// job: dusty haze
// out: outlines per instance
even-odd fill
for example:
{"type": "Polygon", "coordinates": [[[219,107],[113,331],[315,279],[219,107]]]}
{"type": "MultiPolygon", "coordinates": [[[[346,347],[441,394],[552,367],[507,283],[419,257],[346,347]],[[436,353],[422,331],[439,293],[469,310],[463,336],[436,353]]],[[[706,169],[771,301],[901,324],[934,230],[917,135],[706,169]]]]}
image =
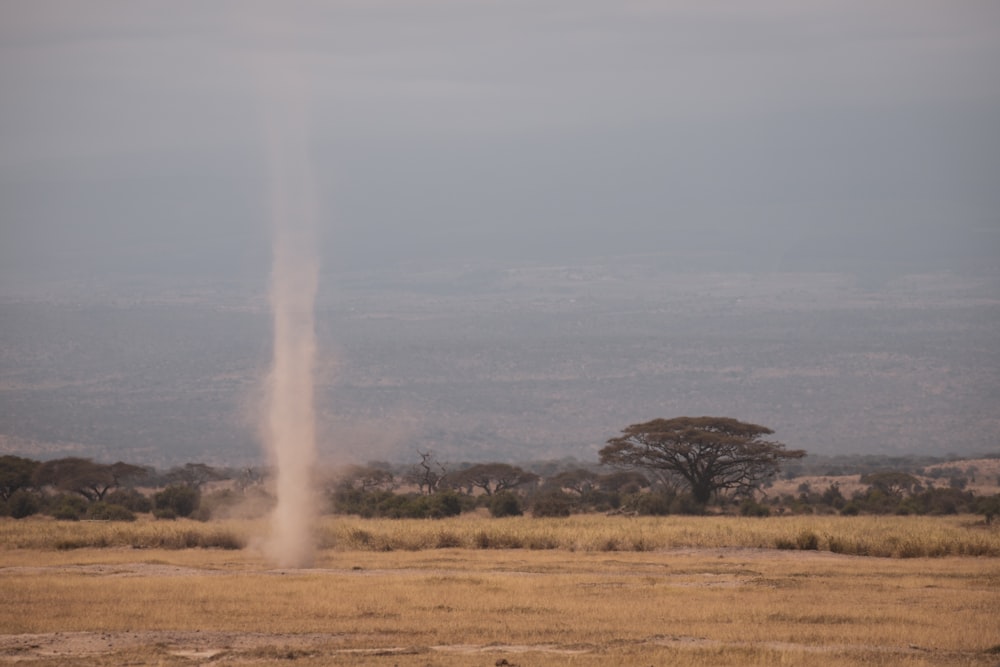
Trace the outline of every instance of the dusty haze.
{"type": "Polygon", "coordinates": [[[313,523],[316,509],[312,481],[316,458],[316,422],[314,388],[316,342],[314,314],[318,279],[318,259],[315,254],[317,214],[313,172],[307,147],[308,127],[307,92],[294,64],[269,62],[256,70],[262,80],[263,103],[268,112],[265,119],[268,140],[271,210],[274,238],[270,301],[273,317],[273,363],[268,379],[265,438],[269,456],[277,471],[277,501],[266,551],[283,567],[303,567],[312,564],[314,546],[313,523]]]}
{"type": "Polygon", "coordinates": [[[820,453],[990,451],[1000,430],[1000,131],[1000,3],[993,0],[761,0],[752,2],[557,0],[212,1],[38,0],[0,5],[0,448],[29,456],[81,455],[170,465],[193,461],[260,463],[260,435],[236,415],[272,363],[271,284],[274,218],[314,218],[317,235],[303,244],[322,269],[315,324],[322,359],[315,395],[319,448],[404,461],[429,448],[456,459],[574,456],[591,461],[604,440],[631,422],[687,414],[720,414],[769,426],[789,445],[820,453]],[[309,95],[309,124],[259,122],[261,87],[286,85],[289,77],[247,76],[247,62],[295,62],[309,95]],[[336,349],[336,382],[327,381],[323,356],[336,349]]]}

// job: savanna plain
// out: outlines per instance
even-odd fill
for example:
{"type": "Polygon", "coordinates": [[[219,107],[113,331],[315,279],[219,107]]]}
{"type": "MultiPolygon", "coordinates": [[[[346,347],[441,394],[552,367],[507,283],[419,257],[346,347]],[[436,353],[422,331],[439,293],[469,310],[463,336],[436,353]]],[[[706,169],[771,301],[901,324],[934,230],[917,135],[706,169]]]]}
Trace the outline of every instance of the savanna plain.
{"type": "Polygon", "coordinates": [[[428,666],[523,665],[1000,665],[1000,531],[977,516],[636,517],[581,515],[563,519],[460,517],[441,520],[384,520],[325,516],[317,526],[318,546],[312,568],[278,570],[255,545],[267,527],[259,521],[60,522],[48,519],[0,520],[0,663],[31,665],[255,665],[259,664],[428,666]]]}

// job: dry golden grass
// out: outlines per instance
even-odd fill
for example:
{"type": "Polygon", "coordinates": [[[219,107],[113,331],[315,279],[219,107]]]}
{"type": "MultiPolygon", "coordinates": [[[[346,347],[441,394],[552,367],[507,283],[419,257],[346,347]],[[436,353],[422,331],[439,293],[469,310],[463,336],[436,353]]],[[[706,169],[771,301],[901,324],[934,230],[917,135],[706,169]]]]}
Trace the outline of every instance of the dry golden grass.
{"type": "MultiPolygon", "coordinates": [[[[929,517],[925,516],[798,516],[755,518],[724,516],[696,517],[607,517],[599,514],[549,519],[522,517],[495,519],[480,515],[466,515],[444,520],[361,519],[356,517],[324,517],[316,529],[320,549],[384,551],[452,548],[593,551],[651,551],[684,547],[736,547],[830,551],[841,554],[890,557],[1000,556],[1000,526],[987,527],[980,516],[929,517]]],[[[142,520],[132,523],[88,522],[59,522],[47,519],[15,520],[0,520],[0,542],[5,548],[51,550],[97,547],[170,548],[210,547],[239,549],[267,530],[265,521],[233,520],[207,522],[142,520]]]]}
{"type": "Polygon", "coordinates": [[[590,552],[456,549],[384,552],[325,551],[315,570],[275,571],[251,552],[88,550],[44,554],[45,564],[0,567],[4,604],[0,606],[0,659],[30,659],[29,664],[189,664],[192,657],[210,658],[220,664],[257,664],[297,658],[297,664],[449,665],[538,664],[781,664],[852,665],[996,664],[990,649],[1000,643],[1000,561],[980,558],[868,559],[823,553],[724,549],[683,549],[661,552],[590,552]],[[70,651],[46,662],[43,649],[70,651]]]}
{"type": "Polygon", "coordinates": [[[679,665],[995,665],[1000,659],[1000,563],[997,531],[985,528],[973,517],[788,517],[761,519],[726,517],[674,517],[654,519],[591,516],[557,520],[495,519],[467,516],[445,521],[381,521],[341,518],[324,520],[320,527],[322,547],[315,569],[276,570],[255,550],[168,548],[220,539],[250,542],[263,526],[252,522],[95,524],[0,520],[0,663],[17,660],[29,665],[133,665],[247,664],[358,665],[526,665],[674,664],[679,665]],[[820,550],[842,540],[861,551],[908,558],[868,558],[798,548],[812,542],[803,535],[814,535],[820,550]],[[90,541],[99,547],[67,548],[90,541]],[[788,540],[796,549],[774,549],[788,540]]]}

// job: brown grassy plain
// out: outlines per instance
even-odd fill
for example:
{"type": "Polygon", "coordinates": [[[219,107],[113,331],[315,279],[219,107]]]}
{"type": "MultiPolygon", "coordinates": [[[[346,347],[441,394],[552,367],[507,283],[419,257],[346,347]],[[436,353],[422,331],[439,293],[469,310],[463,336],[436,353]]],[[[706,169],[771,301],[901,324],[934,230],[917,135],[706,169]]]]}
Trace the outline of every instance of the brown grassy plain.
{"type": "Polygon", "coordinates": [[[42,521],[0,521],[0,661],[42,667],[53,665],[254,665],[258,664],[427,666],[520,665],[949,665],[997,665],[1000,661],[1000,553],[908,557],[912,552],[937,553],[944,538],[959,541],[961,550],[992,550],[1000,546],[1000,534],[974,518],[777,517],[763,520],[731,517],[674,517],[644,520],[592,516],[558,520],[458,518],[444,521],[396,521],[328,520],[320,526],[322,548],[313,569],[277,570],[253,549],[162,548],[172,543],[183,546],[201,534],[247,541],[257,528],[253,523],[138,522],[134,524],[73,524],[42,521]],[[829,552],[830,538],[876,547],[891,558],[829,552]],[[818,550],[776,549],[774,543],[795,544],[805,530],[818,536],[818,550]]]}

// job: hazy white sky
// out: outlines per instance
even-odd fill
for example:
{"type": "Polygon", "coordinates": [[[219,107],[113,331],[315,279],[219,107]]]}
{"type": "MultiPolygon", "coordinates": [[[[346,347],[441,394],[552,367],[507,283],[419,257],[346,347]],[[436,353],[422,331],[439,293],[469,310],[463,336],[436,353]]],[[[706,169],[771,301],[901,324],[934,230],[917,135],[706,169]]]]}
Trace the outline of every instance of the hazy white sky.
{"type": "Polygon", "coordinates": [[[293,68],[306,84],[310,137],[321,216],[323,259],[328,270],[414,261],[490,258],[564,261],[571,257],[662,251],[730,258],[742,268],[782,269],[800,256],[838,261],[863,256],[958,262],[1000,256],[1000,3],[993,0],[590,1],[380,0],[271,2],[6,0],[0,8],[0,278],[12,282],[50,273],[71,276],[155,271],[259,277],[269,270],[266,129],[260,96],[280,94],[282,78],[267,62],[293,68]]]}

